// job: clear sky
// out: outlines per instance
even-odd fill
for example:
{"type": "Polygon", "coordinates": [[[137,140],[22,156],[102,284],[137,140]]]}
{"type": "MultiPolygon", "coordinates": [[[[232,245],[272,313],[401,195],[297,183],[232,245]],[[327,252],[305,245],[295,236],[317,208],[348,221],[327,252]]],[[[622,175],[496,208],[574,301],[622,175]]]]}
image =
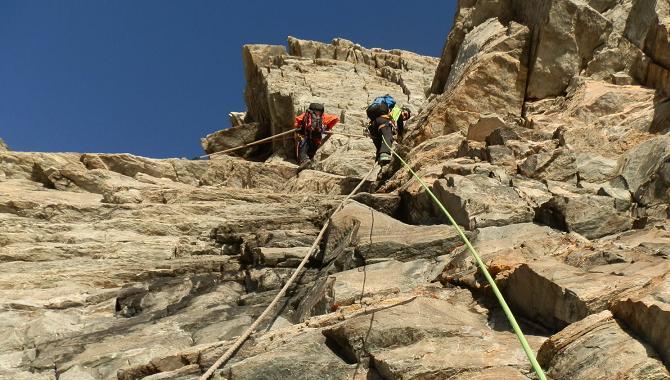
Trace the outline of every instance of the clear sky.
{"type": "Polygon", "coordinates": [[[69,0],[0,0],[0,135],[13,151],[124,152],[153,157],[190,157],[201,154],[200,138],[211,132],[228,127],[228,111],[245,111],[243,96],[244,82],[241,54],[242,45],[250,43],[285,44],[287,35],[328,42],[335,37],[343,37],[367,47],[398,48],[438,57],[452,24],[456,0],[374,1],[279,1],[69,0]]]}

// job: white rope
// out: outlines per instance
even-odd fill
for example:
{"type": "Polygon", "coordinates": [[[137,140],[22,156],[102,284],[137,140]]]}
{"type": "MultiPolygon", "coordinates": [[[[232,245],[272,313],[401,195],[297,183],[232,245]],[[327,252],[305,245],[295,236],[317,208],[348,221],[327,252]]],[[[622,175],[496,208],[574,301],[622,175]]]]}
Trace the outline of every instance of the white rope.
{"type": "MultiPolygon", "coordinates": [[[[197,157],[200,159],[211,157],[216,155],[229,153],[237,150],[257,145],[263,143],[269,142],[277,137],[284,136],[288,134],[296,132],[296,130],[292,129],[269,137],[236,147],[231,148],[209,154],[207,154],[197,157]]],[[[329,131],[325,131],[324,134],[336,135],[340,135],[350,137],[361,138],[365,138],[368,136],[356,134],[352,134],[341,132],[329,131]]]]}
{"type": "Polygon", "coordinates": [[[205,158],[220,154],[225,154],[237,150],[252,146],[262,143],[267,142],[277,137],[286,135],[294,132],[294,130],[290,130],[266,138],[236,147],[200,156],[197,158],[205,158]]]}
{"type": "MultiPolygon", "coordinates": [[[[200,378],[200,380],[208,380],[215,371],[232,356],[261,323],[265,317],[269,315],[272,310],[295,280],[302,269],[309,259],[312,253],[316,248],[323,237],[330,222],[330,217],[323,226],[317,237],[299,265],[286,283],[260,316],[256,320],[235,342],[200,378]]],[[[357,185],[340,203],[333,211],[331,216],[341,208],[360,188],[372,173],[376,167],[376,162],[370,170],[357,185]]]]}

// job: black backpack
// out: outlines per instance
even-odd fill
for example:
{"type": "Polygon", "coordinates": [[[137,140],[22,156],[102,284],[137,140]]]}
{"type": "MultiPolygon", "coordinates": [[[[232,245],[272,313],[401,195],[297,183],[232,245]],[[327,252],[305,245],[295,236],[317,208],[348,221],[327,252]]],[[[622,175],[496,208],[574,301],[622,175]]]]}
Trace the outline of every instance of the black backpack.
{"type": "Polygon", "coordinates": [[[304,132],[306,136],[311,136],[311,131],[318,131],[320,134],[323,130],[323,122],[322,117],[324,110],[324,105],[317,103],[311,103],[308,108],[305,112],[305,115],[302,121],[302,127],[304,132]],[[321,114],[317,114],[318,111],[321,114]]]}

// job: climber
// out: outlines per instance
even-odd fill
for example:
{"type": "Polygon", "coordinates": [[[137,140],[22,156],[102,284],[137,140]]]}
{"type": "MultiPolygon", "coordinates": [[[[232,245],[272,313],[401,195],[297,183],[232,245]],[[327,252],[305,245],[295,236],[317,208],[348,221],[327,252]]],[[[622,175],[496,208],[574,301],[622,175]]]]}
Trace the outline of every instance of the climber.
{"type": "Polygon", "coordinates": [[[376,98],[374,100],[366,110],[369,120],[367,131],[371,137],[376,147],[376,161],[381,165],[387,164],[391,159],[391,153],[389,149],[382,141],[382,135],[390,147],[393,142],[393,136],[396,132],[401,140],[404,134],[404,124],[411,116],[411,110],[407,107],[398,107],[393,97],[387,94],[376,98]]]}
{"type": "Polygon", "coordinates": [[[325,133],[333,128],[340,120],[337,116],[324,113],[324,108],[323,104],[315,103],[311,103],[306,111],[296,117],[294,127],[296,132],[299,136],[296,146],[296,155],[300,170],[310,165],[314,159],[314,156],[317,150],[331,135],[325,133]]]}

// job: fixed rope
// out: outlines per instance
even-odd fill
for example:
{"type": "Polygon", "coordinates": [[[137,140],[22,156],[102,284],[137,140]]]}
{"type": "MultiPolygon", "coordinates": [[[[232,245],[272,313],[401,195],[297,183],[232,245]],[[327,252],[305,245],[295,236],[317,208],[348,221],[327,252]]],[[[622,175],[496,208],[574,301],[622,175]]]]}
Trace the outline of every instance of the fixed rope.
{"type": "Polygon", "coordinates": [[[475,249],[460,227],[455,221],[451,215],[426,184],[402,158],[395,151],[387,142],[382,135],[382,141],[394,156],[398,158],[403,165],[419,182],[455,228],[466,246],[474,258],[480,270],[483,274],[492,289],[494,294],[502,308],[519,341],[535,372],[540,380],[546,380],[546,377],[534,354],[518,324],[513,314],[484,263],[475,249]]]}
{"type": "Polygon", "coordinates": [[[365,138],[369,139],[371,137],[359,134],[353,134],[341,132],[333,131],[327,131],[323,133],[334,135],[338,135],[350,137],[359,138],[365,138]]]}
{"type": "MultiPolygon", "coordinates": [[[[330,217],[324,224],[312,245],[292,275],[273,300],[256,320],[212,366],[200,377],[200,380],[208,380],[213,373],[224,363],[231,358],[231,357],[269,314],[295,280],[302,269],[306,264],[310,257],[317,247],[330,223],[330,217]]],[[[367,179],[373,172],[377,165],[375,164],[365,176],[361,180],[358,184],[340,203],[333,211],[331,216],[336,212],[360,189],[367,179]]]]}
{"type": "Polygon", "coordinates": [[[273,135],[269,137],[259,140],[246,144],[237,147],[231,148],[225,150],[212,153],[197,157],[201,159],[221,154],[229,153],[234,151],[252,146],[271,141],[275,138],[282,136],[287,135],[294,132],[293,130],[289,130],[278,134],[273,135]]]}
{"type": "MultiPolygon", "coordinates": [[[[202,159],[210,157],[221,154],[229,153],[237,150],[242,149],[260,144],[266,143],[270,142],[278,137],[284,136],[295,132],[295,130],[291,130],[283,132],[250,143],[220,151],[196,157],[199,159],[202,159]]],[[[364,135],[352,134],[341,132],[329,131],[325,131],[324,134],[336,135],[340,135],[350,137],[363,138],[367,138],[364,135]]]]}

